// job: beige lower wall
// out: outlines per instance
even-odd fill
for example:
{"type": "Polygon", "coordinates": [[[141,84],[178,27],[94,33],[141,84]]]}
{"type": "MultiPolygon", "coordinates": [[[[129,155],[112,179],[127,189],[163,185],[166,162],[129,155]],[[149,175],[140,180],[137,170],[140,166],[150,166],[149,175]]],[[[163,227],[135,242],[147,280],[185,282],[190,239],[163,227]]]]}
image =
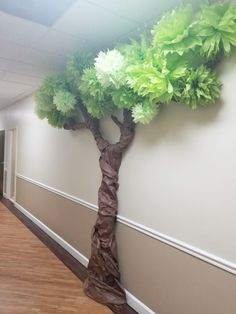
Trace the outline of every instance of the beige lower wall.
{"type": "MultiPolygon", "coordinates": [[[[211,265],[137,231],[118,222],[117,231],[119,258],[123,284],[125,288],[158,314],[236,314],[236,276],[211,265]]],[[[85,256],[89,257],[91,229],[96,219],[96,213],[85,207],[17,177],[17,188],[16,201],[74,247],[85,256]]]]}
{"type": "Polygon", "coordinates": [[[76,203],[37,186],[17,177],[16,186],[16,202],[22,206],[45,224],[83,254],[88,257],[90,253],[90,245],[89,247],[91,230],[96,218],[96,213],[76,203]]]}

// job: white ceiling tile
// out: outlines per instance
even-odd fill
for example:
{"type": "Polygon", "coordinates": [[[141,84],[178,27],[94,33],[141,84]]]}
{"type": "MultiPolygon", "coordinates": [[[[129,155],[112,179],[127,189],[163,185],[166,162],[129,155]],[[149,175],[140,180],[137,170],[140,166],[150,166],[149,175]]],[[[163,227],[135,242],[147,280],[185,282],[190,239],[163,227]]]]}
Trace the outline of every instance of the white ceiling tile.
{"type": "Polygon", "coordinates": [[[67,55],[71,53],[75,50],[80,48],[81,49],[83,48],[84,44],[84,40],[72,35],[62,32],[50,29],[39,41],[38,39],[37,43],[33,44],[32,47],[51,52],[54,52],[60,54],[67,55]]]}
{"type": "MultiPolygon", "coordinates": [[[[39,86],[42,80],[42,79],[33,76],[21,74],[14,72],[6,72],[3,74],[5,74],[2,79],[5,81],[15,83],[25,84],[31,86],[35,87],[39,86]]],[[[1,76],[1,71],[0,73],[0,78],[1,76]]]]}
{"type": "Polygon", "coordinates": [[[7,103],[8,105],[9,99],[9,95],[5,95],[7,96],[0,94],[0,107],[3,107],[1,106],[7,103]]]}
{"type": "Polygon", "coordinates": [[[9,98],[7,97],[8,98],[4,97],[3,98],[0,94],[0,109],[2,109],[7,106],[9,105],[9,98]]]}
{"type": "Polygon", "coordinates": [[[14,103],[27,96],[32,94],[35,90],[35,88],[30,88],[28,89],[27,89],[23,92],[16,95],[15,97],[11,98],[10,103],[10,104],[14,103]]]}
{"type": "Polygon", "coordinates": [[[5,71],[1,71],[0,69],[0,80],[4,78],[6,76],[6,72],[5,71]]]}
{"type": "Polygon", "coordinates": [[[156,22],[157,20],[155,16],[154,18],[152,18],[148,21],[141,25],[133,29],[129,32],[126,32],[116,39],[115,43],[122,43],[127,42],[132,39],[139,40],[140,40],[140,35],[144,33],[145,34],[149,35],[151,34],[151,30],[153,26],[156,22]]]}
{"type": "Polygon", "coordinates": [[[3,58],[0,58],[0,70],[4,71],[15,72],[19,74],[21,74],[31,76],[38,78],[41,78],[50,73],[48,69],[43,69],[39,67],[34,66],[23,62],[17,61],[7,60],[3,58]]]}
{"type": "Polygon", "coordinates": [[[96,42],[100,46],[106,44],[110,44],[116,38],[124,33],[129,31],[136,27],[137,24],[119,16],[111,13],[106,10],[102,8],[87,2],[79,1],[68,10],[53,26],[54,29],[72,34],[76,36],[79,36],[92,42],[96,42]]]}
{"type": "Polygon", "coordinates": [[[31,86],[24,84],[15,83],[4,81],[5,80],[0,80],[0,107],[3,107],[12,103],[16,100],[28,95],[33,92],[32,86],[31,86]]]}
{"type": "Polygon", "coordinates": [[[3,71],[7,70],[9,66],[9,65],[12,63],[4,58],[1,58],[0,56],[0,70],[3,71]]]}
{"type": "Polygon", "coordinates": [[[31,94],[30,92],[23,92],[25,93],[21,93],[16,96],[12,98],[8,96],[6,97],[0,95],[0,109],[2,109],[14,103],[27,96],[31,94]]]}
{"type": "Polygon", "coordinates": [[[9,14],[28,20],[32,21],[39,24],[49,26],[59,18],[75,0],[49,0],[51,1],[45,0],[0,0],[0,10],[9,14]]]}
{"type": "Polygon", "coordinates": [[[0,53],[0,57],[3,58],[17,61],[21,59],[22,57],[28,53],[29,49],[29,48],[26,47],[9,41],[4,39],[0,38],[0,48],[1,46],[0,53]]]}
{"type": "Polygon", "coordinates": [[[66,60],[65,56],[40,50],[34,48],[30,48],[29,53],[28,53],[21,58],[21,62],[22,61],[26,63],[40,68],[49,72],[58,70],[58,71],[64,68],[66,60]]]}
{"type": "Polygon", "coordinates": [[[170,9],[182,2],[182,0],[163,1],[151,0],[121,0],[117,1],[105,0],[85,0],[91,3],[95,4],[99,7],[101,7],[119,15],[127,18],[134,21],[143,23],[154,17],[158,18],[162,12],[170,9]]]}
{"type": "Polygon", "coordinates": [[[0,11],[0,38],[6,39],[20,44],[23,45],[29,45],[38,40],[43,34],[47,32],[48,28],[39,24],[25,20],[15,16],[4,13],[0,11]]]}
{"type": "Polygon", "coordinates": [[[21,84],[9,82],[3,81],[5,80],[0,80],[0,94],[3,98],[5,96],[9,96],[13,97],[25,91],[29,88],[29,86],[21,84]]]}

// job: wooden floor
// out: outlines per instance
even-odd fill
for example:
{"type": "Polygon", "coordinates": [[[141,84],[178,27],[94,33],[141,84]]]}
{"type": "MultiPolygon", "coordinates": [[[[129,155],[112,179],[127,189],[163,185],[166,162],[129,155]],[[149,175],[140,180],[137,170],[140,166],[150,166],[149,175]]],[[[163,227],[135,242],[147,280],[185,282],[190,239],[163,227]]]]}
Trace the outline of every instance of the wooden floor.
{"type": "Polygon", "coordinates": [[[108,308],[101,305],[86,297],[82,290],[82,285],[79,280],[38,238],[34,235],[0,202],[0,314],[72,314],[76,313],[81,314],[105,314],[112,313],[108,308]]]}

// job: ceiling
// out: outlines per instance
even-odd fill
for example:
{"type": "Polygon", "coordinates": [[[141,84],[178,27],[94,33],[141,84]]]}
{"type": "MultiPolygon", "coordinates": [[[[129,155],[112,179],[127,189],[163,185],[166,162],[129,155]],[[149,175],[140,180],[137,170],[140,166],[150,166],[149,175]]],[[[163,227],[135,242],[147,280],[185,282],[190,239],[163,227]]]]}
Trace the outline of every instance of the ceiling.
{"type": "Polygon", "coordinates": [[[0,0],[0,109],[30,94],[35,90],[46,75],[62,69],[65,64],[66,56],[76,49],[94,49],[111,47],[117,42],[126,40],[131,37],[135,37],[140,31],[151,26],[158,18],[162,12],[171,8],[182,1],[179,0],[83,0],[5,0],[0,0]],[[25,5],[20,7],[19,2],[25,5]],[[41,6],[37,7],[40,2],[41,6]]]}

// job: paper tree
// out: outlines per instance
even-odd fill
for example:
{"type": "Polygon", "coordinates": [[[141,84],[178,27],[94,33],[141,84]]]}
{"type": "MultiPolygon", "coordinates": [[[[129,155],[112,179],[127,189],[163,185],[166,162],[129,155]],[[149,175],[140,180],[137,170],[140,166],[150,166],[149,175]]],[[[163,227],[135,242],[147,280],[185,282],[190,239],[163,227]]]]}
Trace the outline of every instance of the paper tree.
{"type": "Polygon", "coordinates": [[[202,5],[198,13],[194,14],[191,5],[181,6],[163,16],[159,22],[153,26],[150,36],[141,35],[140,40],[118,45],[112,50],[102,51],[93,56],[88,53],[77,52],[69,58],[65,71],[59,74],[47,77],[35,95],[37,116],[42,119],[46,118],[49,124],[55,127],[73,131],[87,129],[92,133],[101,155],[99,161],[102,174],[102,180],[98,195],[98,202],[99,210],[97,220],[92,233],[92,243],[91,256],[88,267],[88,276],[84,284],[84,289],[87,295],[104,304],[112,304],[118,307],[126,303],[125,293],[119,282],[120,278],[116,248],[115,227],[118,203],[117,201],[118,175],[123,153],[127,150],[135,135],[135,127],[137,123],[148,124],[159,112],[161,107],[171,102],[177,102],[194,109],[214,103],[219,97],[221,84],[213,68],[218,61],[224,56],[229,56],[232,46],[236,46],[236,6],[231,4],[218,3],[213,5],[207,4],[202,5]],[[118,142],[114,144],[110,143],[100,131],[100,120],[105,117],[110,117],[120,130],[120,137],[118,142]],[[118,119],[117,113],[122,112],[122,118],[118,119]]]}

